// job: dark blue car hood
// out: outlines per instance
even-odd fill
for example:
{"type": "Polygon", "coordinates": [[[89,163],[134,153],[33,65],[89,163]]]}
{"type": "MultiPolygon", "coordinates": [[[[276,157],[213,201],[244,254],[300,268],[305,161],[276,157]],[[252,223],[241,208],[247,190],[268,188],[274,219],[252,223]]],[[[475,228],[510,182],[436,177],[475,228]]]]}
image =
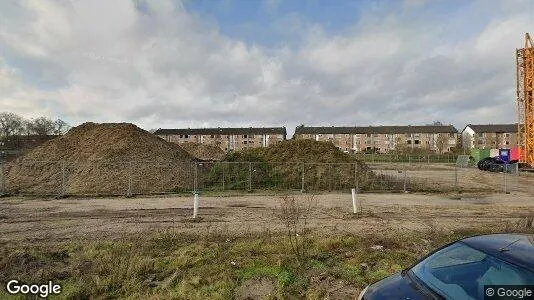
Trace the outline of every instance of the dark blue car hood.
{"type": "Polygon", "coordinates": [[[434,295],[428,294],[427,290],[411,279],[408,273],[400,273],[400,272],[369,286],[364,297],[365,300],[382,299],[408,299],[412,300],[425,299],[432,299],[434,295]],[[403,295],[402,297],[398,295],[403,295]]]}

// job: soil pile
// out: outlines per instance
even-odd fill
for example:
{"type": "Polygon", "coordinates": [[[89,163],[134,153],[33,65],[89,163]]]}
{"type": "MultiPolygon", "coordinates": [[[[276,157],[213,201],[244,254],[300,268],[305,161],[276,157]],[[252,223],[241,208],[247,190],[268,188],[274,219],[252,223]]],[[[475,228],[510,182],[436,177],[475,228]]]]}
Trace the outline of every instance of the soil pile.
{"type": "Polygon", "coordinates": [[[178,145],[191,155],[199,160],[206,161],[219,161],[225,158],[225,152],[221,148],[214,145],[201,144],[197,143],[188,142],[178,145]]]}
{"type": "Polygon", "coordinates": [[[213,170],[208,178],[214,182],[221,182],[222,174],[236,182],[245,181],[252,181],[252,185],[262,188],[269,188],[300,189],[303,185],[305,190],[345,190],[355,187],[357,183],[360,189],[366,189],[376,180],[376,176],[367,165],[348,154],[341,152],[336,146],[329,142],[323,142],[307,140],[290,140],[282,142],[263,148],[253,148],[227,154],[225,159],[226,163],[213,170]],[[255,162],[252,164],[244,164],[244,162],[255,162]]]}
{"type": "Polygon", "coordinates": [[[163,192],[187,188],[191,185],[193,169],[191,163],[194,158],[177,145],[167,142],[132,124],[124,123],[85,123],[72,129],[65,135],[46,142],[40,146],[31,150],[7,166],[6,190],[11,193],[55,194],[63,191],[69,194],[115,194],[122,195],[129,193],[163,192]]]}
{"type": "Polygon", "coordinates": [[[357,160],[352,156],[341,152],[333,143],[329,142],[316,141],[308,139],[300,140],[289,140],[274,144],[264,148],[252,148],[237,152],[231,153],[227,156],[227,160],[232,161],[241,161],[259,159],[269,162],[295,162],[318,163],[358,163],[363,166],[364,164],[357,160]]]}

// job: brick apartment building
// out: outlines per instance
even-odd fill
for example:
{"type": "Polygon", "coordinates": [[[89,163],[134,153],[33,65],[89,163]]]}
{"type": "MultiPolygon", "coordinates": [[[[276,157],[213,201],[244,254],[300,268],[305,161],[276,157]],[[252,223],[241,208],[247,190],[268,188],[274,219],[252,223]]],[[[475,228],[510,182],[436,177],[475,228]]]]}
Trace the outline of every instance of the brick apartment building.
{"type": "Polygon", "coordinates": [[[457,146],[459,142],[457,129],[451,125],[433,125],[429,126],[378,126],[356,127],[310,127],[300,126],[295,129],[295,139],[313,139],[317,141],[330,141],[343,151],[356,152],[362,152],[374,149],[379,153],[385,153],[396,150],[422,149],[438,152],[440,143],[442,146],[442,152],[449,152],[453,148],[457,146]]]}
{"type": "Polygon", "coordinates": [[[484,125],[468,124],[462,132],[463,147],[466,148],[489,149],[494,148],[500,148],[498,149],[517,147],[518,145],[518,123],[513,124],[486,124],[484,125]]]}
{"type": "Polygon", "coordinates": [[[262,147],[266,147],[272,144],[285,140],[287,135],[285,127],[255,128],[252,127],[248,128],[223,128],[169,129],[158,129],[153,133],[169,142],[178,143],[194,142],[195,143],[215,145],[226,151],[237,151],[247,148],[262,147]]]}

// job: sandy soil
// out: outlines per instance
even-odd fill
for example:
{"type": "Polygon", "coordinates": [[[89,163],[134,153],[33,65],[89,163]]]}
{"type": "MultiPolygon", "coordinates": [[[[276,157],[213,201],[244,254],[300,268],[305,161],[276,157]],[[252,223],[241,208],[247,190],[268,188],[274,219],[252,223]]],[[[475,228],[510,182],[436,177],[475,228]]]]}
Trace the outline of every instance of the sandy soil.
{"type": "MultiPolygon", "coordinates": [[[[272,232],[283,231],[283,226],[278,217],[279,212],[280,196],[258,196],[253,194],[244,196],[212,197],[200,197],[200,220],[192,220],[193,197],[100,198],[96,199],[48,199],[6,198],[0,199],[0,243],[15,241],[49,241],[77,239],[119,238],[126,234],[171,229],[177,232],[201,234],[243,234],[268,231],[272,232]]],[[[357,199],[362,201],[363,214],[356,216],[352,214],[351,194],[326,194],[314,196],[315,207],[308,221],[308,229],[329,234],[349,233],[354,234],[393,230],[428,230],[434,228],[449,230],[481,225],[488,226],[515,224],[524,216],[534,214],[534,197],[527,193],[497,194],[360,194],[357,199]]],[[[294,195],[303,201],[310,195],[294,195]]]]}

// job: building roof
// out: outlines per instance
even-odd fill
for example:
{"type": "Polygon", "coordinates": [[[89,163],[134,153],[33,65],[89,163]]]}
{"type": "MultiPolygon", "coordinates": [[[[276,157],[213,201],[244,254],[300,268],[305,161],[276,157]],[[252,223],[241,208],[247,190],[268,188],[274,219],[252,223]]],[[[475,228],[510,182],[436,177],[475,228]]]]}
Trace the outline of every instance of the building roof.
{"type": "Polygon", "coordinates": [[[479,133],[510,133],[517,132],[518,130],[518,124],[516,123],[514,124],[469,124],[465,127],[470,127],[474,132],[479,133]]]}
{"type": "Polygon", "coordinates": [[[295,134],[395,134],[418,133],[458,133],[457,129],[451,125],[438,125],[416,126],[378,126],[356,127],[308,127],[300,126],[295,129],[295,134]]]}
{"type": "Polygon", "coordinates": [[[286,127],[250,127],[248,128],[198,128],[176,129],[159,129],[154,132],[155,135],[244,135],[251,134],[249,135],[272,134],[281,134],[286,135],[286,127]]]}

